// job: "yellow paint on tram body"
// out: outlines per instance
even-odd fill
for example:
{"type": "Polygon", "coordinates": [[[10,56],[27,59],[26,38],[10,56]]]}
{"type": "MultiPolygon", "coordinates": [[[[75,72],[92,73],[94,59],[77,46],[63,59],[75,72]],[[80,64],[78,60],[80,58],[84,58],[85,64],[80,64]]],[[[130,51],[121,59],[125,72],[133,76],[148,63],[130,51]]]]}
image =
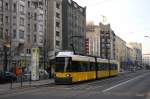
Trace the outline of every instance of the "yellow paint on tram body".
{"type": "MultiPolygon", "coordinates": [[[[71,78],[72,76],[72,80],[73,84],[75,82],[85,81],[88,80],[92,80],[96,79],[96,71],[91,71],[87,72],[67,72],[63,73],[59,72],[56,72],[56,77],[61,78],[67,78],[68,73],[70,76],[71,78]]],[[[98,71],[98,78],[102,78],[109,77],[109,71],[98,71]]],[[[117,70],[111,70],[110,72],[110,76],[114,76],[117,75],[117,70]]]]}
{"type": "Polygon", "coordinates": [[[98,71],[98,78],[102,78],[109,77],[109,71],[105,70],[106,71],[98,71]]]}
{"type": "Polygon", "coordinates": [[[70,77],[72,77],[72,82],[76,82],[90,80],[97,78],[96,77],[95,71],[91,71],[89,72],[68,72],[64,73],[56,72],[56,77],[63,78],[67,78],[67,74],[70,74],[70,77]]]}

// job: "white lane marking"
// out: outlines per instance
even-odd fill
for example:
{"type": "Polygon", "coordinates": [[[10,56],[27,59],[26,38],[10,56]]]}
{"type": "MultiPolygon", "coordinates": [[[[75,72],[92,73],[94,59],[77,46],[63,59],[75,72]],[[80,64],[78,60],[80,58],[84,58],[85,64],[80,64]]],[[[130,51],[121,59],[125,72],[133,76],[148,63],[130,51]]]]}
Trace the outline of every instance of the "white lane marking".
{"type": "Polygon", "coordinates": [[[120,83],[116,85],[106,89],[101,92],[106,92],[114,88],[118,87],[127,83],[135,80],[143,77],[149,74],[146,74],[148,73],[141,75],[134,78],[121,83],[120,83]]]}

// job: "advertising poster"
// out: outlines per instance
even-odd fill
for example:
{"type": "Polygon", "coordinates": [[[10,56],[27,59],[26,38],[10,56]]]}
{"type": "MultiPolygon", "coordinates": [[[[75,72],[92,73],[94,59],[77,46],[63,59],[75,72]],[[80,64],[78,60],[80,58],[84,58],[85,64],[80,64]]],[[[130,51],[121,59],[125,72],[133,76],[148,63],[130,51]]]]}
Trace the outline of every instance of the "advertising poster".
{"type": "Polygon", "coordinates": [[[34,80],[39,80],[39,48],[32,48],[32,52],[31,65],[31,79],[34,80]]]}

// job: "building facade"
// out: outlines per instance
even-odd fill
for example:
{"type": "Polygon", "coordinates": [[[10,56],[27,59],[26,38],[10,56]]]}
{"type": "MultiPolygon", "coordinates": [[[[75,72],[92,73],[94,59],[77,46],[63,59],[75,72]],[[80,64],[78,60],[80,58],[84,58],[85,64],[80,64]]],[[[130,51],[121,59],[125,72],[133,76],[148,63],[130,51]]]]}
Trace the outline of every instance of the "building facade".
{"type": "Polygon", "coordinates": [[[116,59],[120,64],[121,69],[122,68],[126,68],[125,65],[126,67],[127,57],[126,46],[126,42],[118,36],[116,34],[115,39],[115,49],[116,59]]]}
{"type": "Polygon", "coordinates": [[[72,0],[62,0],[62,33],[63,37],[62,35],[63,45],[62,43],[63,47],[63,50],[68,51],[69,49],[69,51],[74,49],[77,52],[75,53],[80,53],[84,54],[85,52],[85,46],[82,46],[85,44],[86,30],[86,7],[82,7],[72,0]],[[72,46],[69,45],[72,44],[72,46]]]}
{"type": "Polygon", "coordinates": [[[2,4],[1,2],[2,9],[1,18],[3,22],[1,30],[2,31],[1,33],[4,41],[10,42],[10,47],[9,62],[9,70],[10,70],[14,67],[19,66],[23,67],[28,66],[31,64],[31,49],[34,47],[36,47],[40,49],[40,54],[41,54],[40,58],[42,58],[43,47],[44,45],[45,27],[45,13],[46,7],[45,9],[46,1],[47,0],[1,0],[2,4]]]}
{"type": "Polygon", "coordinates": [[[89,41],[89,50],[87,51],[90,51],[85,53],[89,53],[89,55],[99,56],[100,57],[106,59],[115,59],[115,55],[116,57],[115,52],[116,54],[115,49],[115,34],[112,30],[109,24],[105,25],[101,23],[100,22],[99,26],[91,24],[88,24],[87,27],[86,37],[89,41]]]}
{"type": "Polygon", "coordinates": [[[100,55],[102,58],[109,59],[115,59],[115,34],[113,30],[111,28],[110,24],[105,25],[101,23],[100,22],[99,26],[101,30],[100,31],[100,55]]]}
{"type": "Polygon", "coordinates": [[[62,0],[48,0],[48,23],[47,27],[48,31],[46,36],[47,38],[47,43],[48,55],[50,60],[55,58],[55,54],[60,51],[62,50],[62,0]]]}
{"type": "Polygon", "coordinates": [[[90,44],[88,44],[89,46],[88,45],[89,50],[86,50],[86,53],[88,53],[88,55],[99,56],[100,58],[100,27],[93,24],[89,24],[85,27],[87,28],[86,37],[89,41],[88,43],[90,44]]]}
{"type": "Polygon", "coordinates": [[[127,62],[128,68],[130,68],[134,67],[136,59],[136,54],[135,50],[128,46],[127,47],[127,62]]]}
{"type": "Polygon", "coordinates": [[[142,63],[142,44],[140,43],[135,42],[131,42],[127,44],[127,46],[133,49],[136,54],[135,57],[135,63],[133,63],[137,66],[141,65],[142,63]]]}
{"type": "Polygon", "coordinates": [[[143,58],[142,56],[143,60],[142,58],[143,67],[147,67],[145,68],[149,67],[150,69],[150,54],[143,54],[143,58]]]}

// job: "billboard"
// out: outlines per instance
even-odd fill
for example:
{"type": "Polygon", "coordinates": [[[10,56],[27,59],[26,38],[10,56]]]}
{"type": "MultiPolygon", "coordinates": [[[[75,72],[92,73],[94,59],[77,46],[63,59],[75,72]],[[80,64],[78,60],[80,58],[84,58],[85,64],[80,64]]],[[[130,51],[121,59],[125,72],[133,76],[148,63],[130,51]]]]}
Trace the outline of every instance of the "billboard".
{"type": "Polygon", "coordinates": [[[32,48],[31,53],[32,54],[31,59],[31,79],[34,80],[39,80],[39,48],[32,48]]]}

